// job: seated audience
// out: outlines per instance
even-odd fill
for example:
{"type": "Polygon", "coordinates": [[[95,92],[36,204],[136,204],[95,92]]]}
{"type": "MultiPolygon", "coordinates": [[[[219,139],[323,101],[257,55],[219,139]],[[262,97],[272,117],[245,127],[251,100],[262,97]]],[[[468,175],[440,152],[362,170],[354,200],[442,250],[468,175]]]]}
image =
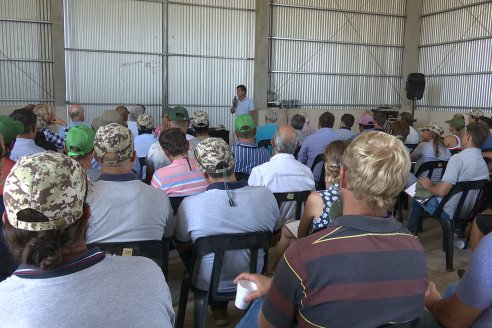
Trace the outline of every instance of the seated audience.
{"type": "MultiPolygon", "coordinates": [[[[482,151],[487,150],[490,152],[492,149],[492,134],[491,134],[486,141],[481,147],[482,151]]],[[[484,116],[480,118],[479,122],[486,125],[492,133],[492,120],[492,119],[484,116]]]]}
{"type": "Polygon", "coordinates": [[[135,161],[134,169],[137,173],[138,177],[145,181],[146,177],[146,172],[145,159],[149,150],[151,145],[157,141],[153,134],[154,122],[152,117],[148,114],[142,114],[138,116],[136,124],[137,126],[138,134],[134,138],[134,145],[136,154],[138,161],[135,161]]]}
{"type": "MultiPolygon", "coordinates": [[[[420,217],[424,212],[424,210],[431,214],[434,213],[442,198],[448,194],[456,183],[462,181],[488,180],[489,176],[489,171],[479,148],[485,141],[489,135],[489,129],[482,124],[478,123],[470,123],[464,132],[461,142],[464,150],[452,156],[449,160],[444,174],[440,182],[434,182],[426,177],[419,178],[419,183],[434,196],[432,197],[423,205],[414,199],[411,204],[408,218],[407,227],[410,232],[415,233],[417,228],[420,217]]],[[[441,219],[448,220],[453,217],[460,195],[456,195],[447,202],[441,215],[441,219]]],[[[462,209],[462,213],[469,213],[474,205],[477,191],[470,191],[462,209]]],[[[457,229],[464,228],[459,226],[462,223],[456,222],[457,229]]]]}
{"type": "Polygon", "coordinates": [[[231,148],[235,159],[235,172],[249,176],[253,168],[269,161],[270,156],[267,149],[259,147],[255,142],[255,138],[256,130],[254,121],[251,115],[247,114],[241,114],[236,117],[235,122],[235,134],[239,142],[231,148]]]}
{"type": "Polygon", "coordinates": [[[196,111],[193,115],[193,119],[191,123],[192,126],[196,136],[194,137],[197,139],[198,143],[204,140],[209,137],[209,117],[207,113],[208,112],[200,111],[196,111]]]}
{"type": "Polygon", "coordinates": [[[468,113],[468,123],[476,123],[480,120],[479,119],[483,117],[484,115],[483,111],[479,110],[480,109],[475,109],[468,113]]]}
{"type": "Polygon", "coordinates": [[[90,180],[93,182],[97,181],[101,173],[99,168],[93,168],[91,164],[93,159],[95,132],[90,128],[85,125],[77,125],[70,128],[66,134],[65,152],[70,157],[71,157],[81,164],[90,180]]]}
{"type": "MultiPolygon", "coordinates": [[[[449,149],[447,149],[442,140],[441,135],[443,133],[443,129],[435,123],[432,122],[423,128],[420,129],[422,142],[417,146],[411,154],[411,160],[416,162],[415,165],[415,172],[419,169],[422,164],[432,161],[448,161],[451,156],[449,149]]],[[[433,171],[432,181],[439,181],[442,174],[441,169],[433,171]]],[[[427,172],[422,172],[422,176],[427,176],[427,172]]]]}
{"type": "Polygon", "coordinates": [[[404,144],[406,144],[406,140],[410,132],[410,129],[407,123],[401,120],[395,120],[395,121],[391,123],[388,133],[394,136],[403,143],[408,154],[410,155],[410,149],[404,144]]]}
{"type": "Polygon", "coordinates": [[[306,136],[308,136],[316,132],[316,130],[310,126],[310,116],[305,112],[301,113],[301,115],[305,117],[305,122],[302,131],[306,136]]]}
{"type": "Polygon", "coordinates": [[[63,150],[65,140],[57,134],[52,132],[49,128],[50,125],[57,124],[64,126],[68,126],[66,122],[55,115],[52,108],[48,105],[44,104],[38,104],[33,109],[34,114],[37,116],[37,128],[38,134],[35,140],[37,143],[37,145],[47,150],[52,150],[56,151],[58,149],[63,150]]]}
{"type": "Polygon", "coordinates": [[[61,126],[59,130],[58,134],[60,138],[65,139],[66,133],[71,127],[77,126],[82,124],[86,124],[84,123],[85,117],[85,112],[84,108],[80,105],[76,104],[72,104],[69,108],[68,110],[68,114],[70,118],[71,122],[66,126],[61,126]]]}
{"type": "Polygon", "coordinates": [[[169,112],[170,108],[166,108],[168,109],[164,109],[162,117],[162,124],[155,129],[154,135],[157,139],[157,141],[151,145],[147,153],[145,161],[146,169],[146,183],[150,185],[154,172],[160,168],[168,165],[171,163],[169,159],[165,154],[158,140],[161,133],[162,132],[169,128],[169,112]]]}
{"type": "Polygon", "coordinates": [[[443,142],[446,147],[451,150],[461,150],[462,148],[461,144],[461,140],[464,130],[465,124],[465,120],[459,117],[452,117],[454,118],[445,122],[449,124],[449,130],[451,133],[451,135],[444,137],[443,142]]]}
{"type": "MultiPolygon", "coordinates": [[[[253,168],[248,180],[248,185],[253,186],[264,186],[270,189],[273,193],[282,192],[293,192],[311,190],[315,190],[315,185],[313,175],[310,169],[305,165],[296,160],[293,155],[297,144],[297,137],[296,130],[290,126],[284,125],[279,128],[272,140],[273,152],[274,156],[267,162],[253,168]]],[[[295,202],[287,202],[282,204],[280,210],[282,222],[295,219],[295,202]]]]}
{"type": "Polygon", "coordinates": [[[86,233],[89,225],[90,207],[84,202],[89,189],[85,171],[79,163],[63,154],[52,152],[44,152],[21,158],[6,180],[4,197],[5,207],[3,234],[11,252],[21,264],[11,277],[0,283],[0,317],[4,319],[0,326],[21,327],[174,327],[174,314],[170,292],[160,268],[150,260],[143,257],[125,257],[106,255],[98,249],[86,249],[86,233]],[[50,190],[50,196],[46,196],[46,190],[50,190]]]}
{"type": "Polygon", "coordinates": [[[45,151],[44,149],[36,145],[34,141],[37,131],[36,126],[37,122],[37,118],[32,109],[23,108],[17,109],[12,112],[9,117],[14,120],[23,123],[23,131],[16,136],[15,143],[11,151],[10,156],[11,161],[17,161],[21,156],[31,155],[36,153],[45,151]]]}
{"type": "Polygon", "coordinates": [[[169,109],[169,127],[178,128],[182,130],[186,134],[186,138],[190,145],[188,155],[192,159],[194,156],[193,150],[200,141],[192,135],[187,133],[190,122],[189,114],[186,108],[179,106],[169,109]]]}
{"type": "Polygon", "coordinates": [[[298,230],[298,238],[304,237],[312,233],[320,230],[326,228],[331,221],[337,217],[333,217],[332,207],[336,202],[340,202],[339,176],[339,172],[342,161],[342,157],[343,153],[350,143],[349,141],[335,141],[326,147],[325,154],[325,183],[328,190],[313,191],[308,198],[303,212],[298,230]]]}
{"type": "Polygon", "coordinates": [[[340,126],[339,129],[335,130],[335,132],[339,135],[341,140],[347,140],[352,139],[353,135],[353,134],[351,130],[355,120],[354,116],[351,114],[343,114],[341,118],[340,126]]]}
{"type": "Polygon", "coordinates": [[[295,326],[340,327],[379,327],[391,323],[406,322],[421,317],[424,305],[424,294],[426,286],[426,261],[422,244],[388,213],[406,181],[410,167],[409,158],[400,141],[389,135],[378,131],[360,134],[348,147],[344,153],[340,170],[340,191],[343,202],[343,216],[330,223],[326,229],[294,242],[287,250],[271,280],[261,275],[244,273],[235,278],[235,282],[244,279],[255,282],[259,289],[244,299],[251,300],[258,298],[251,306],[238,327],[289,327],[295,326]]]}
{"type": "MultiPolygon", "coordinates": [[[[265,115],[265,124],[257,127],[256,132],[255,139],[256,143],[258,143],[263,140],[271,140],[275,134],[278,128],[277,121],[277,115],[275,111],[271,110],[269,110],[265,115]]],[[[272,146],[268,147],[270,155],[272,154],[272,146]]]]}
{"type": "Polygon", "coordinates": [[[146,109],[145,106],[141,105],[135,105],[137,106],[133,106],[129,114],[127,123],[128,127],[132,133],[133,137],[136,138],[139,134],[138,124],[137,122],[140,115],[145,114],[146,109]]]}
{"type": "MultiPolygon", "coordinates": [[[[0,195],[4,194],[3,193],[4,180],[8,174],[15,163],[13,160],[9,159],[11,149],[14,144],[16,136],[23,133],[24,129],[24,125],[20,122],[14,120],[8,116],[0,116],[0,122],[1,148],[2,152],[1,153],[1,161],[3,162],[3,166],[0,172],[0,195]]],[[[0,204],[0,213],[3,213],[2,209],[4,204],[0,204]]]]}
{"type": "Polygon", "coordinates": [[[122,105],[115,107],[115,112],[116,112],[120,115],[122,120],[127,124],[129,117],[129,111],[127,107],[122,105]]]}
{"type": "MultiPolygon", "coordinates": [[[[204,177],[210,184],[205,192],[185,198],[179,208],[177,215],[175,238],[177,242],[176,247],[180,250],[185,266],[190,260],[192,243],[201,237],[221,234],[242,233],[260,231],[273,231],[280,227],[279,212],[277,203],[272,193],[268,188],[260,186],[252,187],[248,186],[246,181],[236,181],[234,173],[234,158],[227,143],[223,140],[218,138],[209,138],[199,143],[195,150],[196,158],[204,177]]],[[[223,268],[220,280],[219,291],[224,292],[232,292],[236,289],[232,282],[235,276],[249,267],[248,250],[226,252],[223,262],[228,265],[223,268]]],[[[197,267],[198,273],[194,278],[193,285],[202,290],[208,290],[211,274],[213,259],[213,255],[209,254],[201,259],[201,264],[197,267]]],[[[210,302],[216,325],[221,326],[227,325],[227,302],[210,302]]],[[[258,252],[258,268],[263,267],[263,252],[258,252]]]]}
{"type": "Polygon", "coordinates": [[[87,201],[91,208],[91,217],[87,237],[88,243],[105,242],[116,242],[150,240],[161,240],[164,234],[167,238],[172,235],[174,227],[174,219],[170,202],[165,193],[138,180],[132,169],[136,157],[133,147],[132,135],[129,129],[116,123],[112,123],[99,128],[96,134],[94,144],[94,157],[101,165],[101,175],[98,181],[94,183],[94,190],[88,197],[87,201]]]}
{"type": "Polygon", "coordinates": [[[358,122],[359,126],[359,133],[372,131],[374,130],[374,118],[368,113],[364,113],[360,118],[358,122]]]}
{"type": "Polygon", "coordinates": [[[297,239],[303,238],[307,235],[325,228],[332,220],[341,215],[341,208],[339,184],[339,170],[343,153],[349,142],[348,140],[338,140],[331,143],[327,146],[324,154],[325,160],[325,183],[328,190],[313,191],[309,196],[305,204],[297,231],[297,237],[284,225],[282,228],[281,236],[276,248],[276,259],[273,266],[275,269],[288,246],[297,239]]]}
{"type": "Polygon", "coordinates": [[[296,130],[297,138],[299,147],[302,146],[303,141],[305,140],[306,136],[302,131],[305,121],[305,119],[303,115],[299,114],[295,114],[291,119],[290,125],[296,130]]]}
{"type": "Polygon", "coordinates": [[[401,112],[400,115],[400,119],[408,124],[410,131],[406,141],[406,144],[410,145],[414,145],[418,144],[420,139],[420,135],[418,131],[413,127],[413,123],[416,122],[411,113],[407,112],[401,112]]]}
{"type": "Polygon", "coordinates": [[[385,130],[385,126],[387,119],[386,115],[384,113],[378,112],[374,114],[374,129],[375,131],[386,132],[385,130]]]}
{"type": "MultiPolygon", "coordinates": [[[[316,157],[316,156],[323,153],[327,145],[336,140],[340,140],[340,136],[334,132],[333,127],[335,118],[333,114],[329,112],[324,112],[319,118],[318,129],[316,132],[306,138],[299,152],[298,159],[301,163],[306,164],[310,169],[316,157]]],[[[313,172],[314,180],[318,181],[321,175],[322,165],[318,165],[313,172]]]]}
{"type": "Polygon", "coordinates": [[[170,197],[176,197],[187,196],[203,192],[207,188],[208,184],[205,180],[197,164],[196,159],[188,157],[189,144],[184,133],[179,128],[170,128],[160,134],[159,142],[166,155],[170,159],[171,164],[165,167],[160,168],[154,173],[151,184],[156,188],[164,191],[170,197]]]}
{"type": "Polygon", "coordinates": [[[93,130],[97,132],[100,127],[107,125],[111,123],[116,123],[122,126],[127,127],[127,123],[123,119],[121,115],[117,112],[112,110],[105,110],[100,116],[95,118],[92,122],[92,126],[93,130]]]}
{"type": "Polygon", "coordinates": [[[492,251],[492,235],[489,234],[482,239],[472,255],[472,257],[467,269],[455,292],[449,298],[443,299],[433,282],[430,282],[427,287],[425,302],[426,307],[439,322],[446,327],[490,327],[492,320],[492,301],[489,290],[492,283],[492,276],[489,271],[492,270],[492,259],[490,255],[492,251]]]}

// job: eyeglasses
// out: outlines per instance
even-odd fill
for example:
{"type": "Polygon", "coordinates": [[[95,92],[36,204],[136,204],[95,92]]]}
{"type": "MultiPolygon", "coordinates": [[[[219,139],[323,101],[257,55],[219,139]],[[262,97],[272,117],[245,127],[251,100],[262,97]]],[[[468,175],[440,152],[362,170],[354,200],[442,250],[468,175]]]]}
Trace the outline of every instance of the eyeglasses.
{"type": "Polygon", "coordinates": [[[10,151],[5,151],[3,155],[0,156],[0,159],[5,158],[3,157],[8,158],[10,155],[10,151]]]}

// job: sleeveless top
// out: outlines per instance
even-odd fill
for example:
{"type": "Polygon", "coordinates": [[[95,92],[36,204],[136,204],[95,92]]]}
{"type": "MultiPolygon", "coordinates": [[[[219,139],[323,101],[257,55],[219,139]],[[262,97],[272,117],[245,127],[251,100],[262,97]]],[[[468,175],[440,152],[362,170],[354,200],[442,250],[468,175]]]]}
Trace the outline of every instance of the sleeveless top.
{"type": "Polygon", "coordinates": [[[332,206],[334,202],[338,200],[340,196],[340,190],[338,184],[334,184],[326,190],[317,191],[321,197],[323,202],[323,207],[322,214],[318,217],[314,218],[311,224],[309,235],[314,231],[325,228],[329,224],[331,220],[329,213],[332,206]]]}
{"type": "Polygon", "coordinates": [[[450,150],[461,150],[462,148],[461,142],[460,138],[456,135],[452,134],[454,135],[451,135],[455,137],[457,141],[457,145],[453,147],[447,148],[450,150]]]}

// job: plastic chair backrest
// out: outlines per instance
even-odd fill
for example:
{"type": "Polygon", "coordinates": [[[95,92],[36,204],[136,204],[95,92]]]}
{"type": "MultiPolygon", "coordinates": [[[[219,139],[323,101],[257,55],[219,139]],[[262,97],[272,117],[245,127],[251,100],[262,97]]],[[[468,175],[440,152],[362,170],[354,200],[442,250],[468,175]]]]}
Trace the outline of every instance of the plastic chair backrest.
{"type": "Polygon", "coordinates": [[[302,212],[302,205],[305,203],[311,192],[310,190],[295,192],[274,193],[275,198],[280,209],[281,203],[295,201],[296,203],[296,209],[295,216],[296,220],[300,220],[302,212]]]}
{"type": "Polygon", "coordinates": [[[313,173],[315,169],[318,165],[322,165],[320,177],[318,181],[315,181],[316,189],[317,190],[324,190],[326,189],[325,178],[325,168],[324,164],[320,164],[320,163],[324,163],[324,153],[321,153],[316,156],[311,166],[311,170],[313,173]]]}
{"type": "MultiPolygon", "coordinates": [[[[442,212],[444,207],[448,201],[456,195],[461,193],[458,203],[454,212],[453,220],[456,220],[457,216],[460,215],[461,209],[467,197],[469,192],[475,190],[482,190],[489,180],[477,180],[475,181],[467,181],[457,182],[453,187],[449,193],[444,197],[437,208],[433,214],[434,217],[439,218],[442,212]]],[[[480,195],[478,194],[475,200],[475,204],[477,202],[480,195]]],[[[465,216],[469,216],[470,213],[466,213],[465,216]]]]}
{"type": "Polygon", "coordinates": [[[124,242],[102,243],[97,243],[87,244],[88,248],[94,247],[98,247],[103,251],[107,253],[122,256],[142,256],[153,260],[162,270],[165,276],[167,277],[168,258],[169,248],[169,240],[165,239],[161,240],[132,241],[124,242]]]}
{"type": "Polygon", "coordinates": [[[249,249],[250,253],[249,271],[256,274],[258,251],[261,249],[265,250],[264,268],[267,268],[267,256],[272,232],[267,231],[257,232],[234,234],[230,234],[216,235],[199,238],[193,243],[192,260],[190,277],[193,277],[193,271],[197,260],[206,255],[212,253],[214,254],[214,259],[209,289],[209,298],[219,301],[228,301],[233,299],[235,294],[225,293],[219,293],[218,290],[225,251],[249,249]]]}
{"type": "Polygon", "coordinates": [[[427,176],[430,180],[433,176],[434,170],[441,169],[441,173],[439,179],[440,180],[444,174],[448,162],[446,161],[429,161],[431,162],[426,162],[420,165],[419,169],[415,172],[415,176],[418,178],[421,174],[427,171],[427,176]]]}
{"type": "Polygon", "coordinates": [[[390,323],[377,327],[380,328],[412,328],[416,327],[420,319],[418,318],[419,319],[415,319],[403,322],[397,323],[390,323]]]}

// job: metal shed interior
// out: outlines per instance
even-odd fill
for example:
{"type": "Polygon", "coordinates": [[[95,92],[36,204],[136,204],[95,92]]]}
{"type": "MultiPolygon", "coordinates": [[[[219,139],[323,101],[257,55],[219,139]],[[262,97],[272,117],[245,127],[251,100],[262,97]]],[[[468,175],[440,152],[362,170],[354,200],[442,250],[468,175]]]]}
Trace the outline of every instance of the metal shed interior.
{"type": "Polygon", "coordinates": [[[0,7],[0,112],[9,113],[12,109],[28,103],[46,103],[56,106],[59,116],[70,103],[84,104],[88,123],[103,110],[122,104],[129,106],[139,103],[146,105],[157,121],[164,106],[184,105],[189,111],[204,110],[209,113],[212,127],[222,123],[229,128],[233,125],[228,109],[237,84],[245,84],[258,109],[266,109],[268,100],[295,100],[299,108],[314,113],[328,109],[335,111],[360,111],[383,105],[409,111],[411,103],[405,96],[405,81],[410,72],[420,72],[426,75],[426,88],[423,99],[416,102],[417,116],[442,122],[455,112],[468,112],[472,107],[488,111],[491,107],[492,67],[492,1],[473,0],[146,0],[2,0],[0,7]]]}

